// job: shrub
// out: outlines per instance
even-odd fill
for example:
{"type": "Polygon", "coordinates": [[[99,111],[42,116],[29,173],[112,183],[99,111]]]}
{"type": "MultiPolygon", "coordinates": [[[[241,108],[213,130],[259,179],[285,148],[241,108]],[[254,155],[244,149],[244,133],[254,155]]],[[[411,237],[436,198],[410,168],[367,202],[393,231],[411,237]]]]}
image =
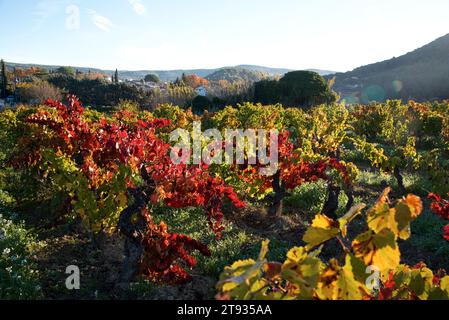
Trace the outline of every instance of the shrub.
{"type": "Polygon", "coordinates": [[[210,108],[212,103],[207,97],[201,96],[197,96],[192,102],[192,111],[196,114],[200,115],[210,108]]]}
{"type": "Polygon", "coordinates": [[[36,238],[27,231],[22,224],[16,224],[0,215],[0,299],[37,299],[42,297],[42,290],[39,281],[39,275],[35,265],[32,261],[32,256],[35,251],[41,244],[37,242],[36,238]]]}

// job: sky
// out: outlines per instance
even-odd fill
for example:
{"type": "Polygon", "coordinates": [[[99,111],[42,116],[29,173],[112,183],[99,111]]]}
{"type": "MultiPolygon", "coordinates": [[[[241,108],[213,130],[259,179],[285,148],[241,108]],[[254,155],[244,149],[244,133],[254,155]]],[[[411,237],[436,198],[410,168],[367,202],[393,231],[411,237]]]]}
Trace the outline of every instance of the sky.
{"type": "Polygon", "coordinates": [[[205,0],[0,0],[0,57],[10,62],[30,63],[127,70],[158,70],[212,68],[245,64],[294,69],[298,70],[312,68],[336,71],[348,71],[360,66],[396,57],[411,51],[449,33],[449,0],[205,0]]]}

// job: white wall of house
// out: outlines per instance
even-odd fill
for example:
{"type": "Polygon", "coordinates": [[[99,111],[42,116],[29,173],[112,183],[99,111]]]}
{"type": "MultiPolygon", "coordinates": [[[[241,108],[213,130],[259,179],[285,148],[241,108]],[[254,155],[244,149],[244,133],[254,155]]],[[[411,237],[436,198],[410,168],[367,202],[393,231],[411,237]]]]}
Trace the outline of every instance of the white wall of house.
{"type": "Polygon", "coordinates": [[[207,89],[204,87],[202,86],[197,88],[196,87],[195,92],[200,96],[207,96],[207,89]]]}

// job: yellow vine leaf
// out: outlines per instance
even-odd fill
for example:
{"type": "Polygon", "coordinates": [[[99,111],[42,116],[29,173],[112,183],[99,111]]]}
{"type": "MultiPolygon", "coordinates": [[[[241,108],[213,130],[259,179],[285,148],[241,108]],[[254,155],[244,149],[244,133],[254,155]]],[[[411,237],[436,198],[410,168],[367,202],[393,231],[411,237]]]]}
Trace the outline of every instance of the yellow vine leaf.
{"type": "Polygon", "coordinates": [[[353,251],[356,257],[362,259],[367,266],[375,266],[383,273],[394,269],[400,265],[400,252],[396,240],[395,234],[389,230],[385,229],[376,235],[372,230],[358,236],[354,241],[352,245],[353,251]]]}
{"type": "Polygon", "coordinates": [[[432,287],[434,287],[433,283],[434,275],[432,271],[426,267],[411,271],[411,278],[410,282],[409,287],[419,299],[423,300],[427,300],[431,291],[432,287]]]}
{"type": "Polygon", "coordinates": [[[387,203],[389,190],[387,189],[380,198],[374,207],[367,212],[367,220],[369,228],[376,233],[380,233],[385,229],[392,231],[396,236],[404,240],[408,240],[411,234],[410,227],[411,222],[417,218],[421,214],[423,206],[419,197],[412,195],[410,195],[398,202],[395,208],[390,208],[389,204],[387,203]]]}
{"type": "Polygon", "coordinates": [[[347,237],[347,225],[355,219],[362,211],[366,206],[364,203],[357,205],[350,209],[348,213],[344,216],[338,220],[340,228],[340,230],[342,233],[343,237],[347,237]]]}
{"type": "Polygon", "coordinates": [[[346,262],[340,273],[339,279],[337,281],[337,285],[339,289],[337,298],[341,300],[361,300],[366,293],[366,290],[364,284],[356,279],[355,272],[360,272],[360,261],[351,255],[346,255],[346,262]]]}
{"type": "Polygon", "coordinates": [[[440,288],[444,291],[449,295],[449,276],[445,276],[445,277],[441,279],[440,284],[440,288]]]}
{"type": "Polygon", "coordinates": [[[325,242],[338,236],[340,232],[340,228],[339,223],[331,219],[324,215],[320,214],[315,217],[311,227],[307,230],[302,240],[307,243],[306,250],[310,250],[319,245],[325,242]]]}
{"type": "Polygon", "coordinates": [[[412,195],[411,194],[406,197],[402,200],[411,208],[412,214],[412,218],[415,219],[422,213],[423,209],[423,204],[421,200],[418,196],[412,195]]]}
{"type": "Polygon", "coordinates": [[[252,259],[247,259],[249,260],[244,260],[238,261],[232,264],[232,266],[225,268],[223,275],[224,280],[218,283],[218,287],[224,292],[228,292],[233,290],[239,286],[245,283],[245,282],[251,275],[257,262],[252,259]]]}
{"type": "Polygon", "coordinates": [[[396,234],[398,230],[397,224],[395,220],[395,216],[396,214],[395,209],[391,209],[388,204],[384,203],[378,203],[376,206],[367,212],[367,220],[369,228],[376,233],[378,233],[385,229],[388,229],[392,231],[396,234]]]}
{"type": "Polygon", "coordinates": [[[264,287],[266,282],[262,277],[264,268],[267,263],[266,259],[266,255],[268,252],[269,241],[263,241],[258,261],[251,260],[252,259],[235,262],[232,266],[226,267],[223,273],[217,286],[218,289],[223,292],[231,292],[233,296],[246,300],[252,298],[260,289],[264,287]]]}
{"type": "Polygon", "coordinates": [[[337,260],[331,259],[329,262],[329,264],[322,273],[315,291],[317,298],[321,300],[336,300],[338,295],[337,291],[338,289],[337,283],[339,275],[341,268],[339,265],[337,260]]]}
{"type": "Polygon", "coordinates": [[[302,299],[313,299],[313,290],[316,286],[323,267],[322,261],[313,254],[309,254],[304,247],[297,247],[290,250],[287,255],[287,259],[282,267],[282,277],[297,286],[298,288],[296,295],[302,299]]]}
{"type": "Polygon", "coordinates": [[[366,267],[363,262],[352,255],[348,254],[346,257],[344,266],[340,267],[337,260],[333,259],[330,261],[328,266],[321,275],[316,290],[316,297],[322,300],[361,300],[367,292],[367,290],[364,284],[367,277],[365,273],[366,267]]]}
{"type": "Polygon", "coordinates": [[[410,238],[411,234],[411,229],[410,224],[413,220],[413,215],[412,210],[414,210],[405,203],[401,201],[396,206],[394,210],[395,215],[394,219],[397,225],[396,233],[401,239],[406,240],[410,238]]]}

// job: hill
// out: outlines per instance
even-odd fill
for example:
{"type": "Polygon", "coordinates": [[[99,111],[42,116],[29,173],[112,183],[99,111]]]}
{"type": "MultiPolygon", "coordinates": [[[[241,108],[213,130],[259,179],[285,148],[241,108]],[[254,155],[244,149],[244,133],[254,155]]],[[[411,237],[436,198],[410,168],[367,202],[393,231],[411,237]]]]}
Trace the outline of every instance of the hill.
{"type": "Polygon", "coordinates": [[[322,76],[324,76],[333,75],[337,73],[334,71],[318,69],[308,69],[304,71],[311,71],[317,73],[322,76]]]}
{"type": "Polygon", "coordinates": [[[226,80],[230,82],[234,82],[242,80],[245,81],[256,82],[269,77],[273,74],[265,72],[260,71],[253,69],[253,70],[240,67],[235,67],[233,68],[226,68],[220,69],[206,77],[207,80],[212,81],[226,80]]]}
{"type": "Polygon", "coordinates": [[[366,66],[360,67],[350,72],[335,74],[335,81],[334,90],[340,93],[341,97],[350,102],[357,102],[366,103],[370,101],[383,101],[387,99],[401,99],[405,100],[412,99],[420,101],[438,99],[445,99],[449,98],[449,34],[448,34],[418,49],[399,57],[366,66]]]}
{"type": "MultiPolygon", "coordinates": [[[[271,75],[281,75],[281,76],[287,73],[296,70],[281,68],[272,68],[260,66],[248,65],[239,65],[238,68],[242,68],[244,69],[263,72],[267,73],[271,75]]],[[[322,76],[324,76],[331,75],[337,73],[334,71],[318,69],[307,69],[304,71],[310,71],[315,72],[322,76]]]]}
{"type": "MultiPolygon", "coordinates": [[[[266,73],[271,76],[278,75],[282,75],[292,70],[281,68],[271,68],[262,66],[246,65],[240,65],[240,66],[220,68],[210,69],[166,70],[141,70],[135,71],[119,70],[119,77],[123,79],[128,79],[139,80],[144,78],[149,73],[157,74],[162,81],[173,81],[183,76],[181,74],[196,74],[201,77],[205,78],[223,69],[236,69],[240,70],[243,69],[249,71],[253,71],[261,73],[266,73]]],[[[50,70],[54,70],[62,66],[56,65],[26,64],[27,63],[11,63],[7,62],[7,66],[10,70],[15,67],[22,68],[38,67],[50,70]]],[[[72,67],[84,73],[90,71],[103,73],[111,76],[115,70],[108,70],[96,68],[82,67],[72,67]]],[[[312,69],[322,75],[325,75],[336,72],[312,69]]],[[[226,72],[222,73],[226,75],[226,72]]]]}

